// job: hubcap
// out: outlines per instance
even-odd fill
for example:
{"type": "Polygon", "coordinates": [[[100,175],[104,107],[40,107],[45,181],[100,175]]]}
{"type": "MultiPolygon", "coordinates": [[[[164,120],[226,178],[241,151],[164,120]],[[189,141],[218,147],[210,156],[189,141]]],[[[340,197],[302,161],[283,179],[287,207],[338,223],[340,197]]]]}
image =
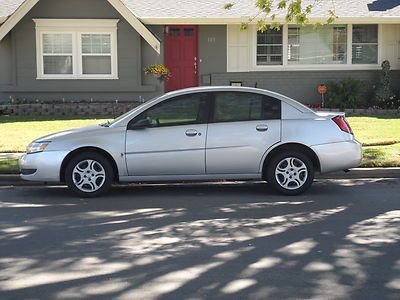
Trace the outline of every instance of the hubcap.
{"type": "Polygon", "coordinates": [[[286,189],[290,190],[294,190],[299,188],[304,185],[308,177],[308,173],[307,168],[303,161],[297,158],[293,157],[289,157],[280,161],[277,166],[275,170],[275,175],[276,179],[280,186],[286,189]]]}
{"type": "Polygon", "coordinates": [[[94,160],[87,159],[82,161],[77,164],[73,170],[72,175],[73,181],[76,187],[80,190],[84,192],[94,192],[100,189],[103,185],[105,181],[106,176],[105,171],[102,165],[98,162],[94,160]]]}

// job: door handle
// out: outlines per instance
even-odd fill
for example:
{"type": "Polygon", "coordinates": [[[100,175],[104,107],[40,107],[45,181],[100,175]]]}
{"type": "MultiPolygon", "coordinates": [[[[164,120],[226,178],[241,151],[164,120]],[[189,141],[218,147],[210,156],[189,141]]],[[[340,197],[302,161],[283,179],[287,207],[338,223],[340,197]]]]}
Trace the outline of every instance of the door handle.
{"type": "Polygon", "coordinates": [[[197,136],[198,133],[197,130],[193,129],[188,129],[188,131],[187,129],[185,133],[186,135],[187,136],[192,137],[197,136]]]}
{"type": "Polygon", "coordinates": [[[262,132],[267,131],[268,129],[268,125],[264,124],[260,124],[256,126],[256,130],[262,132]]]}

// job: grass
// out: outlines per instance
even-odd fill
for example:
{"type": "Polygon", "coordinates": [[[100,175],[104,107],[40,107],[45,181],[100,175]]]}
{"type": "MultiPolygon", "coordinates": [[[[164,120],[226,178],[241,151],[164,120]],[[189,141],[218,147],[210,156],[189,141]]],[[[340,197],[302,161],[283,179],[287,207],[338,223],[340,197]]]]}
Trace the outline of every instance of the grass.
{"type": "Polygon", "coordinates": [[[400,142],[400,118],[388,117],[346,117],[351,126],[354,132],[357,139],[365,146],[369,145],[386,144],[400,142]]]}
{"type": "Polygon", "coordinates": [[[33,117],[17,116],[0,116],[0,131],[1,135],[0,146],[0,153],[11,152],[24,152],[28,144],[32,141],[42,136],[59,131],[91,125],[103,123],[108,119],[103,117],[97,118],[90,117],[52,116],[37,116],[33,117]]]}
{"type": "MultiPolygon", "coordinates": [[[[364,145],[363,152],[364,152],[363,167],[400,167],[400,118],[390,117],[355,117],[347,117],[357,139],[364,145]]],[[[36,138],[55,132],[68,129],[102,123],[111,118],[103,117],[89,117],[81,116],[77,117],[65,116],[37,116],[33,117],[9,116],[0,116],[0,153],[9,152],[24,152],[27,145],[36,138]]],[[[9,173],[19,173],[18,160],[14,159],[0,159],[0,174],[9,173]]]]}
{"type": "Polygon", "coordinates": [[[18,163],[18,159],[0,159],[0,174],[19,174],[20,170],[19,169],[18,163]]]}
{"type": "Polygon", "coordinates": [[[387,146],[381,146],[363,147],[363,158],[362,167],[400,167],[400,143],[395,144],[387,146]]]}

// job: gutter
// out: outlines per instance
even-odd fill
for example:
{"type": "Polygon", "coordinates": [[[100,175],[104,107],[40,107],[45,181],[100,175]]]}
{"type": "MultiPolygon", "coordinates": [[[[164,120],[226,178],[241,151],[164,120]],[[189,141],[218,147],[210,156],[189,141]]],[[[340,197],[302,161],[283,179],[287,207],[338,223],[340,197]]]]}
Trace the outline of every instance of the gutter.
{"type": "MultiPolygon", "coordinates": [[[[175,17],[171,18],[155,17],[140,17],[140,19],[144,24],[149,25],[185,25],[189,24],[204,25],[221,25],[236,24],[236,25],[248,22],[251,16],[242,16],[240,17],[199,17],[187,18],[175,17]]],[[[380,17],[368,16],[366,17],[340,17],[332,24],[400,24],[400,16],[392,16],[380,17]]],[[[310,17],[310,23],[325,22],[327,18],[314,18],[310,17]]],[[[276,17],[275,21],[284,24],[286,23],[285,19],[276,17]]],[[[256,24],[258,20],[263,18],[255,18],[251,24],[256,24]]],[[[296,24],[294,23],[288,23],[291,24],[296,24]]]]}

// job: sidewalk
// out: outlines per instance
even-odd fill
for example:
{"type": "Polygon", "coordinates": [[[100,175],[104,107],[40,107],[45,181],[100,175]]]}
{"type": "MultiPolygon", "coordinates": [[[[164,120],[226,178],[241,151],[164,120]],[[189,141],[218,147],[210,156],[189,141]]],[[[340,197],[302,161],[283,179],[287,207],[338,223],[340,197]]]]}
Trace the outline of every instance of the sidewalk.
{"type": "MultiPolygon", "coordinates": [[[[354,179],[377,178],[400,178],[400,168],[355,168],[346,173],[342,171],[327,174],[317,175],[315,177],[316,180],[321,179],[354,179]]],[[[34,182],[22,180],[19,175],[6,174],[4,175],[0,175],[0,186],[18,186],[41,185],[47,185],[43,182],[34,182]]],[[[59,183],[51,183],[51,185],[56,185],[59,183]]]]}

